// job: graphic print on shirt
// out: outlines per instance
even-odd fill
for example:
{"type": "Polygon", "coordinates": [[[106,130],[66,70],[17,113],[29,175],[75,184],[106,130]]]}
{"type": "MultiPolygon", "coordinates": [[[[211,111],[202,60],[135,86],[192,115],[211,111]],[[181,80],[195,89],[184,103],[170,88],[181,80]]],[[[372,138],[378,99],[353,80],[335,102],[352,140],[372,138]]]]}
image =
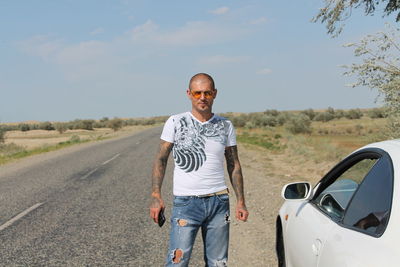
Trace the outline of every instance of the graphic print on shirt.
{"type": "Polygon", "coordinates": [[[220,143],[226,146],[227,138],[226,132],[227,126],[226,121],[215,118],[209,122],[203,125],[192,118],[184,117],[180,118],[177,125],[175,125],[175,143],[173,147],[173,155],[176,165],[185,172],[197,171],[204,163],[207,160],[205,152],[205,147],[206,139],[210,139],[220,143]]]}

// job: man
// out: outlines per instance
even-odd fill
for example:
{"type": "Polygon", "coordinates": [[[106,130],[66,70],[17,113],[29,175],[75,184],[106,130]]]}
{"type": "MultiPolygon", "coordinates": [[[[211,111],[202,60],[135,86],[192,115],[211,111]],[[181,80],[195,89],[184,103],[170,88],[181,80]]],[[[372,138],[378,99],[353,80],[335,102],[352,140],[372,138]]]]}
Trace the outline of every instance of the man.
{"type": "Polygon", "coordinates": [[[235,133],[232,123],[228,120],[212,113],[212,106],[217,94],[212,76],[204,73],[200,73],[192,76],[186,93],[192,104],[192,111],[171,116],[166,122],[162,133],[160,147],[154,163],[152,177],[152,199],[150,207],[150,217],[158,224],[159,213],[165,209],[165,205],[161,196],[161,187],[169,155],[172,149],[175,165],[173,183],[173,190],[174,198],[171,219],[171,226],[169,250],[165,266],[188,266],[191,253],[197,231],[201,228],[204,245],[204,258],[207,266],[227,266],[230,216],[228,190],[224,180],[223,159],[225,155],[229,177],[236,195],[236,219],[246,221],[249,215],[245,203],[243,184],[243,178],[237,150],[235,133]]]}

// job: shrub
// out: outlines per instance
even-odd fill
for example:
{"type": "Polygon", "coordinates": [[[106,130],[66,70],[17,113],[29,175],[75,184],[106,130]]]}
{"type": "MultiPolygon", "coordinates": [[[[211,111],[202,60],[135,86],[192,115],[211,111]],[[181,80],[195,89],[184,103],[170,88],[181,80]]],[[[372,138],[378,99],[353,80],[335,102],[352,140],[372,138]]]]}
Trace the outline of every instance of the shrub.
{"type": "Polygon", "coordinates": [[[277,115],[278,117],[279,113],[278,111],[274,109],[272,109],[264,111],[264,114],[276,117],[277,115]]]}
{"type": "Polygon", "coordinates": [[[298,115],[293,115],[287,122],[286,128],[293,134],[306,133],[311,133],[312,129],[311,128],[311,121],[308,116],[304,115],[305,114],[300,114],[298,115]]]}
{"type": "Polygon", "coordinates": [[[363,115],[363,114],[360,109],[352,109],[348,111],[345,115],[346,118],[351,119],[360,119],[363,115]]]}
{"type": "Polygon", "coordinates": [[[23,132],[31,130],[30,129],[30,125],[29,125],[25,123],[21,123],[23,124],[19,124],[19,127],[20,131],[24,131],[23,132]]]}
{"type": "Polygon", "coordinates": [[[5,141],[5,134],[6,132],[4,128],[2,127],[0,127],[0,143],[4,143],[5,141]]]}
{"type": "Polygon", "coordinates": [[[387,116],[387,114],[384,108],[374,108],[368,111],[368,115],[369,117],[374,119],[377,118],[386,118],[387,116]]]}
{"type": "Polygon", "coordinates": [[[336,117],[330,112],[321,112],[317,114],[314,118],[315,121],[321,121],[326,122],[334,119],[336,117]]]}
{"type": "Polygon", "coordinates": [[[117,131],[122,128],[123,124],[123,120],[122,120],[118,118],[114,118],[114,119],[108,121],[108,127],[114,130],[115,131],[117,131]]]}
{"type": "Polygon", "coordinates": [[[316,114],[314,110],[310,108],[311,109],[304,110],[300,113],[303,114],[309,117],[310,120],[313,120],[316,115],[316,114]]]}
{"type": "Polygon", "coordinates": [[[57,123],[54,125],[56,130],[61,134],[65,132],[68,128],[67,126],[69,126],[65,123],[57,123]]]}
{"type": "Polygon", "coordinates": [[[39,129],[46,130],[51,131],[49,130],[53,130],[55,129],[52,123],[47,121],[47,122],[40,123],[39,125],[39,129]]]}

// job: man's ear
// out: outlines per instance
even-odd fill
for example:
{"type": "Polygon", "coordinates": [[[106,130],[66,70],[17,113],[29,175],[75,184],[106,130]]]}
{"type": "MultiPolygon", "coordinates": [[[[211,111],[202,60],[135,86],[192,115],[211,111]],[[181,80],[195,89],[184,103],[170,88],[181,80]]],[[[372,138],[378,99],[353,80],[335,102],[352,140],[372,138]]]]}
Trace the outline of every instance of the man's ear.
{"type": "Polygon", "coordinates": [[[216,88],[213,90],[215,90],[214,95],[214,99],[215,99],[217,95],[217,91],[218,92],[216,88]]]}
{"type": "Polygon", "coordinates": [[[190,89],[186,89],[188,90],[186,92],[188,97],[190,100],[191,94],[190,89]]]}

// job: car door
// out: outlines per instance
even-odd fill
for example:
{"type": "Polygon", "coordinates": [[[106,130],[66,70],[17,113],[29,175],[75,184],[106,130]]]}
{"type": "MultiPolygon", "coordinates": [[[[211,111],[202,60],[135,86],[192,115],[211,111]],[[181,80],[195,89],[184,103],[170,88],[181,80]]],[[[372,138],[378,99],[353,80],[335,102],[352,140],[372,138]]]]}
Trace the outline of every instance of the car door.
{"type": "MultiPolygon", "coordinates": [[[[347,206],[363,179],[373,166],[379,157],[379,154],[364,153],[360,153],[347,158],[335,167],[321,180],[311,201],[303,203],[297,208],[295,215],[288,219],[287,226],[287,237],[286,246],[287,262],[288,266],[311,267],[318,266],[319,259],[324,250],[328,238],[339,222],[343,217],[347,206]]],[[[334,266],[327,262],[324,267],[334,266]]]]}
{"type": "Polygon", "coordinates": [[[326,237],[325,244],[321,251],[319,259],[318,266],[339,266],[337,267],[356,266],[364,267],[373,266],[398,266],[398,261],[394,261],[395,258],[399,259],[398,252],[393,246],[389,245],[384,235],[387,224],[390,216],[393,194],[393,166],[389,155],[381,151],[379,158],[358,187],[346,209],[343,218],[334,226],[326,237]]]}

